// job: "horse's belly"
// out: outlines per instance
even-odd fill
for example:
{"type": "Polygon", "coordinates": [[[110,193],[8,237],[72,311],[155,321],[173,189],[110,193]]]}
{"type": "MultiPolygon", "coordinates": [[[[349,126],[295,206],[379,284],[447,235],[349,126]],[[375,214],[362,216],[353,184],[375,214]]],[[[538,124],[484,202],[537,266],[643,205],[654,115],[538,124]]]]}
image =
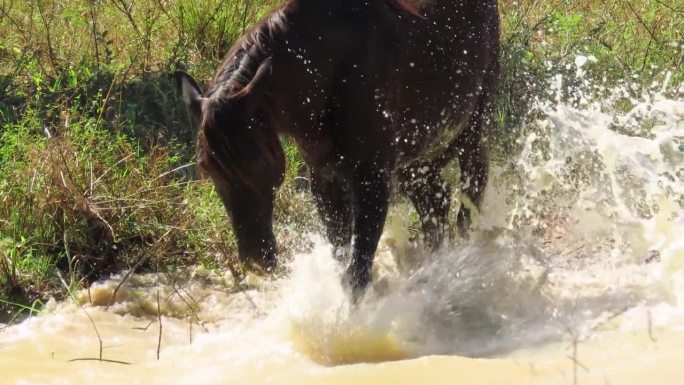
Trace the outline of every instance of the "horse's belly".
{"type": "Polygon", "coordinates": [[[419,110],[409,111],[399,118],[393,143],[399,148],[398,162],[402,164],[418,161],[428,162],[443,156],[463,132],[471,118],[481,97],[480,93],[474,91],[468,93],[468,97],[455,101],[449,100],[440,103],[439,97],[435,95],[430,104],[419,110]]]}

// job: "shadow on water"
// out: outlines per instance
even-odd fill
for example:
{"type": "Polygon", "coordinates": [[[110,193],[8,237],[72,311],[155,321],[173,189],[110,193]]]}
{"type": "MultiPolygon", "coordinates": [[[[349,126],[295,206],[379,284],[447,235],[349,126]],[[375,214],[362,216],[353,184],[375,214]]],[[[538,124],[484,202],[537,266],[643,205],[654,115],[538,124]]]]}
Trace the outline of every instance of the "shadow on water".
{"type": "Polygon", "coordinates": [[[0,331],[1,333],[5,326],[9,326],[20,323],[34,315],[39,311],[27,305],[22,305],[20,304],[31,303],[30,297],[19,287],[13,287],[0,301],[0,331]]]}

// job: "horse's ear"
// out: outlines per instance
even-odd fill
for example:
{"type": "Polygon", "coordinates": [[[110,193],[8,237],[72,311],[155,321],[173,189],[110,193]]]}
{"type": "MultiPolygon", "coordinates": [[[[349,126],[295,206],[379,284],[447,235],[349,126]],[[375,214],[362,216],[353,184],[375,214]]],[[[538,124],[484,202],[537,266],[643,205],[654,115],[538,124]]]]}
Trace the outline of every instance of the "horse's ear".
{"type": "Polygon", "coordinates": [[[423,0],[424,1],[410,0],[390,0],[396,8],[420,18],[425,19],[425,16],[423,15],[421,10],[427,2],[423,0]]]}
{"type": "Polygon", "coordinates": [[[177,88],[182,95],[184,101],[192,113],[198,118],[200,118],[202,114],[202,109],[201,107],[203,99],[202,92],[196,81],[188,74],[182,71],[175,71],[174,76],[177,88]]]}
{"type": "Polygon", "coordinates": [[[241,90],[240,95],[245,100],[247,108],[251,114],[262,104],[263,98],[267,93],[271,83],[272,67],[272,59],[269,57],[262,62],[251,81],[241,90]]]}

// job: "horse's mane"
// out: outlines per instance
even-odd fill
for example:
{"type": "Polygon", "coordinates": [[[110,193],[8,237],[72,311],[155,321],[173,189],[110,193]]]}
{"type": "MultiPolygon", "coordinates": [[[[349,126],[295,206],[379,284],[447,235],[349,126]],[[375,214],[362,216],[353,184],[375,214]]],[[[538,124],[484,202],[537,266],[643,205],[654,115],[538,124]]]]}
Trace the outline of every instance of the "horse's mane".
{"type": "MultiPolygon", "coordinates": [[[[270,46],[274,37],[287,30],[287,19],[283,10],[287,5],[303,0],[288,0],[282,5],[248,31],[226,55],[223,63],[211,83],[207,93],[208,97],[214,96],[223,97],[239,91],[250,82],[259,66],[270,54],[270,46]]],[[[393,9],[420,17],[422,8],[432,0],[373,0],[378,2],[387,4],[393,9]]],[[[330,0],[304,0],[308,1],[332,1],[330,0]]]]}
{"type": "Polygon", "coordinates": [[[286,19],[281,8],[272,13],[249,30],[233,47],[226,55],[224,60],[209,86],[206,97],[224,97],[239,91],[251,81],[259,66],[270,54],[270,46],[273,40],[274,36],[286,30],[286,19]]]}

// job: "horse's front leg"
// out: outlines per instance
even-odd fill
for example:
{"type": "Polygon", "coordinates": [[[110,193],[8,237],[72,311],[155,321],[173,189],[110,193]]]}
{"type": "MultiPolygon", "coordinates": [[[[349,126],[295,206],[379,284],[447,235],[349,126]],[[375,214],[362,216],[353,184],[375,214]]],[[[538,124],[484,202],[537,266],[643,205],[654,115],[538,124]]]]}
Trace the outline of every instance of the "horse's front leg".
{"type": "Polygon", "coordinates": [[[389,177],[387,169],[377,169],[378,165],[370,165],[366,167],[358,167],[364,171],[355,173],[351,180],[354,219],[352,259],[347,269],[345,276],[346,283],[351,287],[354,301],[360,299],[371,280],[371,273],[374,256],[386,219],[390,192],[389,177]]]}
{"type": "Polygon", "coordinates": [[[323,170],[317,167],[312,166],[310,171],[311,189],[321,219],[325,227],[327,239],[334,246],[334,254],[337,259],[346,261],[347,256],[352,235],[351,232],[352,225],[351,210],[351,194],[348,180],[333,174],[328,170],[323,170]]]}

